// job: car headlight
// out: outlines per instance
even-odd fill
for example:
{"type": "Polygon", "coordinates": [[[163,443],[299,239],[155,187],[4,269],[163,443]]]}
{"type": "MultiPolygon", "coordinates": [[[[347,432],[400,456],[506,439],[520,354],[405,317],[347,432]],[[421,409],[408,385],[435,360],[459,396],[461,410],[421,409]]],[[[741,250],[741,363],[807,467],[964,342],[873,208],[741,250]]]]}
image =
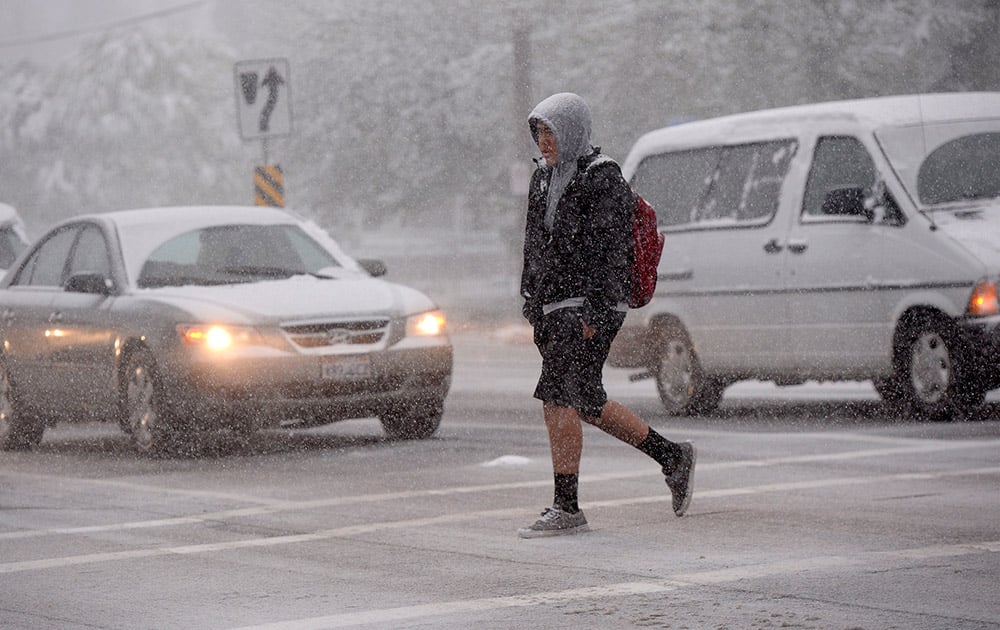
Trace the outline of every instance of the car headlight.
{"type": "Polygon", "coordinates": [[[968,314],[974,316],[982,316],[997,315],[1000,311],[1000,303],[998,303],[998,296],[997,283],[983,280],[977,283],[970,297],[967,308],[968,314]]]}
{"type": "Polygon", "coordinates": [[[437,336],[444,333],[446,324],[446,319],[442,311],[436,310],[422,313],[408,317],[406,321],[406,336],[437,336]]]}
{"type": "Polygon", "coordinates": [[[259,333],[253,327],[221,325],[181,325],[177,327],[178,333],[182,341],[189,345],[205,348],[214,351],[224,351],[236,345],[256,344],[261,342],[259,333]]]}

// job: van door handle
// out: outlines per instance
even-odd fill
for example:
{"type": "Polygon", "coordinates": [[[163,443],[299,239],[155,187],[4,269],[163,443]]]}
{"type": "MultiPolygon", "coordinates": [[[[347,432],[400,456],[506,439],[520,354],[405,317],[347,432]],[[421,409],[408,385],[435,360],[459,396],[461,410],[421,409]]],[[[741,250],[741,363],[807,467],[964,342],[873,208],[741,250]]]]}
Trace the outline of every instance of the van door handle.
{"type": "Polygon", "coordinates": [[[803,240],[790,240],[788,243],[789,250],[793,253],[800,254],[806,251],[808,247],[807,241],[803,240]]]}
{"type": "Polygon", "coordinates": [[[693,268],[681,268],[683,269],[670,270],[657,274],[657,280],[674,281],[689,280],[693,278],[693,268]]]}
{"type": "Polygon", "coordinates": [[[765,244],[763,248],[765,252],[769,254],[773,254],[780,253],[785,247],[775,238],[773,238],[765,244]]]}

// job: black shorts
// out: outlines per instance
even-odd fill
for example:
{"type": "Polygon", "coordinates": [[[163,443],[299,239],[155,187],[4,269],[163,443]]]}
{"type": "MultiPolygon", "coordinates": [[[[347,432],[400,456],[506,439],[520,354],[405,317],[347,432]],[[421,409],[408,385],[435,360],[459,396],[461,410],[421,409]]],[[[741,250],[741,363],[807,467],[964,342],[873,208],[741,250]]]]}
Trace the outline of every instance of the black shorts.
{"type": "Polygon", "coordinates": [[[542,357],[541,374],[533,396],[552,405],[572,408],[589,417],[598,418],[608,398],[602,381],[602,370],[609,353],[611,344],[622,324],[625,314],[615,311],[601,316],[601,324],[594,336],[584,340],[580,309],[563,308],[543,316],[535,329],[534,341],[542,357]]]}

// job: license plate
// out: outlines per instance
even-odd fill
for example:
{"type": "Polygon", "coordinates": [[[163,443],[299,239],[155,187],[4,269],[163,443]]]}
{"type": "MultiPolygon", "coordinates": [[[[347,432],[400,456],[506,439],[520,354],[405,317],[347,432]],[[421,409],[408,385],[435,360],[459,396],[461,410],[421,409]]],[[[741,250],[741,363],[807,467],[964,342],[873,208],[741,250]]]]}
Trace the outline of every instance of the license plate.
{"type": "Polygon", "coordinates": [[[356,380],[371,377],[371,367],[369,357],[364,355],[349,355],[347,356],[333,356],[323,357],[321,365],[323,379],[334,380],[356,380]]]}

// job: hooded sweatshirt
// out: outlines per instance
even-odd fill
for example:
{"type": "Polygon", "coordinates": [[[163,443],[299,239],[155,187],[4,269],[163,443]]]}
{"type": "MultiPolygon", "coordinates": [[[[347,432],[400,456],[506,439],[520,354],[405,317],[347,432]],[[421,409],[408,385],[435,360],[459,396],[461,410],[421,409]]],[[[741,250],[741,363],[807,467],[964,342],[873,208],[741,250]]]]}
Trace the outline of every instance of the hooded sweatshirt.
{"type": "Polygon", "coordinates": [[[529,115],[529,124],[534,141],[538,142],[537,122],[543,122],[555,135],[558,152],[558,162],[553,169],[548,188],[545,222],[548,229],[552,229],[559,200],[567,185],[576,172],[578,159],[590,153],[592,149],[590,141],[592,120],[589,105],[579,96],[572,93],[557,93],[540,102],[529,115]]]}
{"type": "Polygon", "coordinates": [[[631,221],[634,197],[617,164],[590,144],[591,119],[589,109],[583,99],[574,94],[562,93],[547,98],[535,107],[528,120],[531,131],[537,142],[537,124],[542,121],[555,134],[559,160],[555,167],[541,166],[533,174],[529,190],[521,289],[525,299],[524,314],[534,326],[543,315],[558,309],[576,308],[584,320],[599,329],[613,311],[623,310],[628,293],[632,230],[631,221]]]}

